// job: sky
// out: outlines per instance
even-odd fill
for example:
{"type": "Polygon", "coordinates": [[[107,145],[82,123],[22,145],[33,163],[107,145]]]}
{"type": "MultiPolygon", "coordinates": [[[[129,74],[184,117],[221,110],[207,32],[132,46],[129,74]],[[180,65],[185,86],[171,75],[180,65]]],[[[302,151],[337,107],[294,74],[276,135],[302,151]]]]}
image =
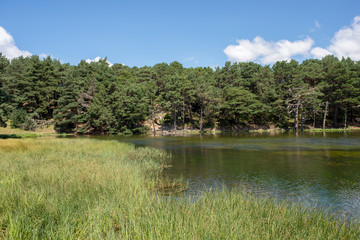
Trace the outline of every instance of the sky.
{"type": "Polygon", "coordinates": [[[77,64],[82,60],[93,61],[106,57],[110,63],[120,63],[130,66],[152,66],[158,63],[178,61],[186,67],[209,67],[223,66],[226,61],[239,62],[253,61],[263,65],[272,64],[278,61],[294,59],[300,61],[310,58],[321,58],[328,54],[332,54],[338,57],[350,57],[354,60],[360,60],[360,0],[329,1],[317,0],[290,1],[230,0],[215,1],[211,0],[137,1],[120,1],[44,0],[21,1],[17,0],[0,0],[0,52],[10,59],[20,56],[38,55],[42,57],[50,56],[64,63],[77,64]]]}

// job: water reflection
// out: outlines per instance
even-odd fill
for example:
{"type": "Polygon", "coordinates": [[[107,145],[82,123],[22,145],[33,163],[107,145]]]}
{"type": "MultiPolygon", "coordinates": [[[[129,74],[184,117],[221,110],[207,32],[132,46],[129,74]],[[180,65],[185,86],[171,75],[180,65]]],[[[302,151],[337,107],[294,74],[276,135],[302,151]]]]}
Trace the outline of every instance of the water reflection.
{"type": "Polygon", "coordinates": [[[274,196],[281,199],[290,199],[311,206],[315,205],[327,208],[331,207],[342,215],[351,215],[360,219],[360,132],[350,132],[348,133],[299,133],[298,137],[290,133],[254,133],[174,137],[148,137],[140,136],[116,138],[122,141],[131,142],[139,146],[150,146],[163,149],[173,154],[172,167],[167,172],[174,177],[183,176],[189,183],[190,188],[186,194],[196,194],[204,188],[212,187],[216,188],[225,184],[230,187],[242,186],[256,194],[274,196]]]}

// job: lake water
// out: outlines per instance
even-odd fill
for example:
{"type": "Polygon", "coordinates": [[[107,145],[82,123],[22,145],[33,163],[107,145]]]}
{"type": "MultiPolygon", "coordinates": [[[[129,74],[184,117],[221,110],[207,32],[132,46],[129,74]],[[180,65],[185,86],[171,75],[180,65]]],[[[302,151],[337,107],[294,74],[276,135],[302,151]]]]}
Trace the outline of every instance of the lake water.
{"type": "Polygon", "coordinates": [[[189,188],[186,194],[196,194],[205,188],[214,187],[220,187],[224,184],[230,187],[240,187],[252,192],[257,195],[268,195],[280,199],[288,199],[309,206],[317,206],[332,210],[343,216],[349,216],[360,219],[360,131],[354,132],[328,133],[302,133],[297,136],[293,133],[253,133],[186,136],[174,136],[154,137],[148,136],[112,137],[124,142],[133,143],[137,146],[150,146],[167,151],[173,155],[171,168],[166,171],[172,176],[177,177],[182,176],[189,184],[189,188]]]}

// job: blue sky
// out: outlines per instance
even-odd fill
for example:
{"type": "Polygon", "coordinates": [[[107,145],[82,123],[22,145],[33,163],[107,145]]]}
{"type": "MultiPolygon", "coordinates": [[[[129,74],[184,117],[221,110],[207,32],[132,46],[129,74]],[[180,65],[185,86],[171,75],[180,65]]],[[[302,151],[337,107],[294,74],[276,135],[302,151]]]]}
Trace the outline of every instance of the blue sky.
{"type": "Polygon", "coordinates": [[[319,58],[329,53],[338,56],[349,56],[356,60],[360,60],[360,1],[347,0],[337,1],[231,1],[227,0],[219,1],[105,1],[48,1],[36,0],[30,1],[0,0],[0,49],[9,59],[18,55],[49,55],[65,63],[78,64],[81,59],[94,59],[99,56],[108,58],[111,63],[121,63],[131,66],[151,66],[157,63],[179,61],[186,67],[209,66],[223,66],[226,61],[253,61],[263,64],[271,64],[275,61],[293,58],[300,61],[307,58],[319,58]]]}

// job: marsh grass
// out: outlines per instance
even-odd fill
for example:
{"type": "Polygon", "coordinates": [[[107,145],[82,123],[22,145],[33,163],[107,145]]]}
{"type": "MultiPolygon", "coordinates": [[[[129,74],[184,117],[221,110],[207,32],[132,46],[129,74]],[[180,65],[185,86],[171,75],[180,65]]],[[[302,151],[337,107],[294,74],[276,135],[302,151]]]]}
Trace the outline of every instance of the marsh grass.
{"type": "Polygon", "coordinates": [[[99,141],[88,139],[42,139],[14,139],[0,140],[0,239],[359,239],[360,232],[358,223],[338,220],[335,216],[316,210],[308,210],[299,206],[283,202],[277,203],[270,199],[259,199],[240,191],[230,191],[226,189],[214,191],[210,190],[195,198],[163,197],[158,190],[164,185],[180,184],[164,181],[162,173],[169,157],[166,153],[150,148],[136,148],[132,145],[109,141],[99,141]]]}
{"type": "Polygon", "coordinates": [[[6,128],[2,127],[0,127],[0,139],[4,139],[23,138],[30,138],[43,137],[60,136],[64,136],[68,134],[62,134],[56,133],[52,125],[46,128],[41,128],[37,129],[34,131],[30,131],[24,130],[17,128],[10,128],[10,123],[6,128]]]}

